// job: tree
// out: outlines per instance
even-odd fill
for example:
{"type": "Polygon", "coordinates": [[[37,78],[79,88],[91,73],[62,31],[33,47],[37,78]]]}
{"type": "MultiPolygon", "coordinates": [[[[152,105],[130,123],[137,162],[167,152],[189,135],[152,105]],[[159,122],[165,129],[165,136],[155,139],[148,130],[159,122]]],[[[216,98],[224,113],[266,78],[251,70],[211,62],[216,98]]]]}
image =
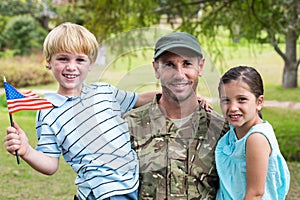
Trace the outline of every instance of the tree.
{"type": "Polygon", "coordinates": [[[202,22],[207,21],[208,23],[202,28],[208,28],[213,25],[214,27],[218,22],[222,27],[226,27],[230,30],[232,38],[238,37],[242,37],[252,41],[261,43],[266,42],[270,43],[283,60],[284,62],[284,69],[282,77],[282,86],[285,88],[296,88],[298,85],[297,75],[300,59],[297,59],[297,41],[299,37],[300,25],[300,1],[296,0],[250,0],[240,1],[228,0],[226,1],[219,1],[211,6],[212,9],[202,18],[202,22]],[[281,41],[285,43],[285,51],[279,45],[281,41]],[[235,27],[239,27],[239,32],[235,31],[235,27]]]}
{"type": "Polygon", "coordinates": [[[0,1],[0,12],[2,16],[8,16],[12,17],[16,15],[31,15],[34,19],[38,21],[44,29],[49,30],[49,19],[53,17],[55,14],[55,9],[51,0],[11,0],[9,1],[0,1]]]}
{"type": "Polygon", "coordinates": [[[11,50],[15,51],[15,55],[21,55],[30,54],[35,49],[40,49],[40,45],[45,37],[47,33],[44,29],[42,29],[38,23],[29,15],[19,15],[11,18],[7,23],[1,35],[2,35],[6,47],[11,50]]]}
{"type": "Polygon", "coordinates": [[[167,23],[174,25],[177,18],[180,23],[175,29],[189,32],[196,35],[202,35],[211,38],[209,42],[216,41],[215,38],[220,30],[225,28],[229,30],[231,38],[235,41],[245,37],[249,42],[264,43],[269,43],[284,61],[284,69],[282,77],[282,86],[285,88],[294,88],[298,87],[298,83],[297,76],[300,60],[297,56],[297,42],[299,37],[300,27],[300,0],[175,0],[142,0],[123,1],[117,0],[84,0],[85,9],[90,11],[86,15],[85,24],[98,36],[100,41],[108,37],[112,34],[140,27],[147,27],[159,23],[162,16],[166,16],[167,23]],[[284,51],[282,48],[281,42],[285,47],[284,51]],[[199,17],[200,11],[202,15],[199,17]]]}

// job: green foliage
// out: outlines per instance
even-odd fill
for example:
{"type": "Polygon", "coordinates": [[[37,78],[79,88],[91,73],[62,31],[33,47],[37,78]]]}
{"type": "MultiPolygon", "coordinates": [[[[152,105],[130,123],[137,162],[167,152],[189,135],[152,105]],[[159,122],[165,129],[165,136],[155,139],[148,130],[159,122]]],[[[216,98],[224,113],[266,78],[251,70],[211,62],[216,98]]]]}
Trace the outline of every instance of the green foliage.
{"type": "Polygon", "coordinates": [[[16,54],[23,55],[32,53],[33,50],[37,48],[41,48],[42,42],[47,32],[40,27],[39,25],[31,16],[27,15],[19,15],[21,16],[16,16],[11,18],[6,25],[2,33],[2,37],[5,44],[4,46],[10,49],[16,50],[16,54]]]}
{"type": "Polygon", "coordinates": [[[0,13],[5,16],[13,16],[17,15],[28,14],[32,12],[36,3],[34,0],[11,0],[7,1],[0,1],[0,13]]]}
{"type": "Polygon", "coordinates": [[[0,58],[4,58],[5,59],[14,57],[17,53],[17,50],[5,49],[5,51],[0,51],[0,58]]]}
{"type": "Polygon", "coordinates": [[[99,43],[115,34],[130,30],[134,28],[141,28],[148,27],[153,24],[159,24],[160,15],[158,15],[153,11],[159,7],[159,0],[145,0],[141,1],[137,0],[133,1],[122,1],[122,3],[118,0],[105,0],[101,1],[95,0],[85,0],[84,3],[85,9],[90,10],[85,15],[85,25],[94,33],[98,36],[99,43]]]}
{"type": "Polygon", "coordinates": [[[0,1],[0,11],[1,15],[11,17],[19,15],[29,15],[35,19],[45,30],[49,29],[48,25],[49,19],[53,17],[55,14],[55,8],[53,5],[53,1],[49,0],[11,0],[7,1],[0,1]]]}
{"type": "MultiPolygon", "coordinates": [[[[5,42],[3,36],[1,34],[4,29],[9,18],[9,17],[4,16],[0,15],[0,53],[2,53],[1,52],[5,46],[4,43],[5,42]]],[[[0,57],[2,57],[1,54],[0,54],[0,57]]]]}
{"type": "Polygon", "coordinates": [[[5,94],[1,94],[3,95],[0,95],[0,108],[2,107],[6,108],[4,107],[7,107],[6,97],[5,94]]]}
{"type": "Polygon", "coordinates": [[[76,4],[74,3],[69,3],[63,4],[55,8],[56,13],[60,13],[56,15],[51,20],[55,22],[55,24],[60,24],[67,21],[82,25],[84,24],[84,17],[88,12],[80,1],[79,0],[76,4]]]}
{"type": "MultiPolygon", "coordinates": [[[[208,52],[215,58],[224,59],[222,56],[222,45],[218,39],[220,33],[225,30],[229,32],[228,36],[231,40],[231,43],[238,43],[244,39],[250,43],[267,43],[273,46],[275,50],[284,62],[285,67],[282,84],[286,88],[296,88],[298,85],[294,71],[297,71],[300,61],[296,54],[297,46],[300,30],[300,12],[298,0],[255,0],[232,1],[216,0],[200,0],[196,1],[186,0],[159,0],[153,1],[149,0],[139,1],[141,0],[123,1],[111,1],[85,0],[84,3],[86,9],[90,11],[85,14],[85,25],[96,34],[101,42],[117,33],[124,32],[138,28],[143,27],[157,26],[162,24],[169,25],[174,29],[191,33],[198,37],[201,43],[208,46],[208,52]],[[284,43],[288,48],[281,48],[280,43],[284,43]]],[[[143,40],[144,38],[131,37],[130,40],[143,40]]],[[[121,49],[125,43],[128,47],[129,40],[126,40],[120,46],[121,49]]]]}

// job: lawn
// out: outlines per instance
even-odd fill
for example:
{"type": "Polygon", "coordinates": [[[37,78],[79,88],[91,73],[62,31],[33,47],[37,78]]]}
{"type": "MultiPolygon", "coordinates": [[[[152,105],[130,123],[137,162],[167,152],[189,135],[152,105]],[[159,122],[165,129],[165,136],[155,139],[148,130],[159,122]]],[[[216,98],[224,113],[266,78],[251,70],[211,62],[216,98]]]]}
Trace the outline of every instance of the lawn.
{"type": "MultiPolygon", "coordinates": [[[[2,200],[16,200],[20,199],[33,200],[67,200],[72,199],[72,195],[76,194],[76,188],[74,184],[75,174],[71,168],[63,159],[61,159],[59,169],[56,174],[50,177],[41,174],[32,169],[27,163],[21,160],[20,165],[17,165],[16,158],[5,151],[3,143],[0,146],[0,158],[1,162],[0,167],[0,191],[1,189],[0,198],[2,200]]],[[[35,111],[23,111],[18,113],[13,114],[13,119],[20,124],[22,128],[27,134],[31,145],[35,146],[37,140],[35,133],[35,111]]],[[[0,120],[1,122],[0,127],[1,143],[3,138],[6,133],[5,130],[9,123],[9,119],[6,108],[0,107],[1,110],[0,115],[0,120]]]]}
{"type": "MultiPolygon", "coordinates": [[[[25,199],[46,200],[56,200],[58,199],[63,200],[72,199],[72,197],[76,192],[76,188],[74,184],[75,175],[70,166],[67,165],[63,159],[61,159],[58,172],[52,176],[46,176],[39,173],[30,168],[22,159],[20,165],[17,165],[16,158],[5,151],[4,145],[0,145],[0,157],[1,161],[0,168],[0,187],[1,191],[0,195],[0,199],[11,200],[25,199]]],[[[294,119],[299,121],[300,114],[300,110],[295,111],[284,109],[280,109],[268,107],[264,111],[265,118],[272,123],[279,137],[286,132],[290,124],[285,122],[290,121],[286,119],[286,112],[289,112],[298,117],[294,119]]],[[[22,128],[28,135],[30,143],[34,146],[36,143],[36,139],[34,125],[35,115],[35,111],[24,111],[17,113],[15,113],[13,117],[15,121],[19,123],[22,128]]],[[[300,163],[296,162],[288,162],[289,167],[291,174],[291,185],[287,200],[296,200],[300,199],[300,163]]],[[[7,112],[5,108],[1,108],[0,117],[1,124],[0,125],[0,134],[3,138],[5,133],[5,129],[9,124],[9,120],[7,112]]],[[[298,122],[288,134],[295,134],[296,137],[299,137],[298,129],[300,131],[300,126],[298,122]]]]}
{"type": "MultiPolygon", "coordinates": [[[[74,184],[75,174],[62,158],[58,172],[54,175],[49,177],[38,173],[29,167],[26,163],[21,160],[21,164],[17,166],[16,158],[5,151],[4,145],[0,145],[0,157],[1,161],[0,168],[0,199],[8,199],[15,200],[19,199],[52,200],[58,200],[71,199],[76,192],[76,188],[74,184]]],[[[228,49],[225,57],[227,58],[226,63],[218,63],[214,66],[207,55],[203,78],[200,78],[199,93],[209,98],[217,98],[216,89],[220,75],[231,66],[242,65],[249,65],[259,69],[264,79],[266,100],[273,100],[300,102],[300,89],[293,89],[285,90],[280,86],[281,82],[282,69],[283,63],[277,54],[269,47],[267,47],[255,54],[247,50],[245,46],[238,49],[228,49]]],[[[110,83],[120,88],[139,92],[147,90],[159,89],[158,85],[151,66],[152,50],[141,53],[137,51],[135,56],[130,59],[123,59],[122,56],[110,61],[109,65],[105,66],[95,66],[88,77],[87,82],[97,81],[98,80],[110,83]]],[[[291,142],[299,142],[300,118],[300,110],[281,109],[268,107],[263,110],[264,118],[271,122],[278,137],[285,137],[290,136],[291,142]]],[[[14,120],[18,122],[28,135],[30,143],[35,147],[36,139],[34,126],[35,120],[35,111],[23,111],[18,113],[14,114],[14,120]]],[[[288,163],[291,173],[291,186],[287,200],[296,200],[300,199],[300,163],[289,161],[288,163]]],[[[9,120],[6,108],[0,107],[0,133],[2,142],[5,134],[5,129],[9,124],[9,120]]],[[[55,90],[56,84],[32,87],[31,89],[55,90]]],[[[285,149],[289,147],[289,143],[284,143],[280,149],[285,149]]],[[[217,103],[214,107],[219,112],[217,103]]]]}

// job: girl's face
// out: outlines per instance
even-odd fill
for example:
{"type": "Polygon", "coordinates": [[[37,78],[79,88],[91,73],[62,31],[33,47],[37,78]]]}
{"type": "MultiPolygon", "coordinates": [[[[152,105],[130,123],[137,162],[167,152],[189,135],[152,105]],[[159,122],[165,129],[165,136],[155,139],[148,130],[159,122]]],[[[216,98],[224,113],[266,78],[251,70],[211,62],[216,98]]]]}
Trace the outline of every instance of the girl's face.
{"type": "Polygon", "coordinates": [[[237,135],[241,137],[248,132],[249,129],[254,125],[262,122],[258,115],[258,111],[262,108],[264,97],[262,95],[257,98],[255,96],[251,91],[248,85],[241,81],[237,81],[233,80],[223,85],[220,90],[220,104],[222,112],[224,117],[231,125],[235,127],[237,135]]]}
{"type": "Polygon", "coordinates": [[[74,96],[79,96],[81,92],[82,85],[88,73],[92,66],[92,64],[89,58],[86,54],[82,54],[78,53],[79,54],[68,53],[62,52],[64,53],[57,53],[52,56],[50,62],[46,63],[51,70],[55,78],[59,84],[58,93],[62,95],[71,97],[74,96]]]}

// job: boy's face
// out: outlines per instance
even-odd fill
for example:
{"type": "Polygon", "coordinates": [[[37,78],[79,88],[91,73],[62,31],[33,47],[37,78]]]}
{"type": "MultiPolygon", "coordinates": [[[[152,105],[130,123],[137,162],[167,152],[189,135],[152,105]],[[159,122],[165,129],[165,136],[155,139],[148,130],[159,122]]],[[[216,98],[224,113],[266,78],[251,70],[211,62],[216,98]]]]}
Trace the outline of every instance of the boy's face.
{"type": "Polygon", "coordinates": [[[79,96],[81,92],[82,85],[86,77],[92,66],[92,64],[89,58],[86,54],[82,54],[78,53],[79,54],[68,53],[62,52],[64,53],[57,53],[52,56],[51,60],[47,63],[53,74],[53,75],[59,84],[58,93],[62,95],[71,97],[72,96],[79,96]]]}

